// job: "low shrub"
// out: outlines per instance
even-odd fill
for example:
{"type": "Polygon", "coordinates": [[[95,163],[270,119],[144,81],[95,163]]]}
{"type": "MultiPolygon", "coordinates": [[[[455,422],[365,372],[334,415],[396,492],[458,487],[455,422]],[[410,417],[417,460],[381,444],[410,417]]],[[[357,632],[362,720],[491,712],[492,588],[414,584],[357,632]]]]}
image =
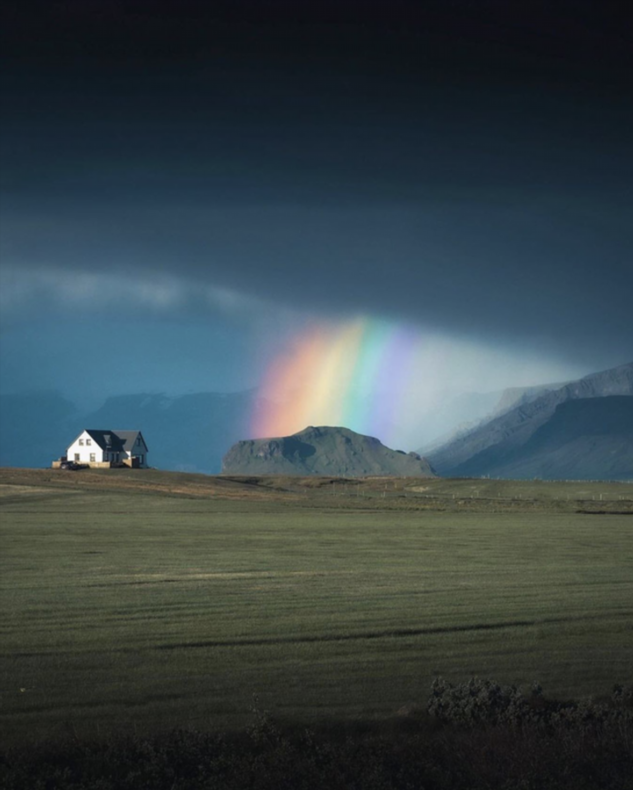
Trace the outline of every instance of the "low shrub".
{"type": "Polygon", "coordinates": [[[517,686],[503,686],[491,680],[474,677],[465,683],[454,685],[439,677],[433,681],[427,705],[428,712],[438,720],[466,726],[501,725],[512,727],[536,726],[543,727],[568,726],[577,729],[600,726],[605,727],[624,725],[633,728],[633,687],[616,685],[610,698],[605,701],[587,700],[564,702],[545,699],[541,685],[535,682],[527,695],[517,686]]]}
{"type": "Polygon", "coordinates": [[[251,726],[238,734],[216,734],[179,729],[149,738],[131,737],[83,743],[75,739],[0,753],[0,787],[4,790],[267,790],[452,790],[633,790],[633,709],[631,687],[615,687],[612,697],[600,702],[557,702],[546,699],[537,684],[525,695],[518,688],[476,678],[454,686],[438,677],[433,684],[428,704],[430,716],[424,713],[387,722],[363,722],[352,728],[341,723],[307,729],[282,723],[255,706],[251,726]]]}

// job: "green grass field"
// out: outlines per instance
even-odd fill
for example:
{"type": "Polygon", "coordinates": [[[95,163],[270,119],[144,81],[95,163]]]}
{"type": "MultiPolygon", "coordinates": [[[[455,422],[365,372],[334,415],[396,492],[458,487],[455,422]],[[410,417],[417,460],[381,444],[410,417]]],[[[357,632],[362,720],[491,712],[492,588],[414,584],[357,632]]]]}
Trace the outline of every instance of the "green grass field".
{"type": "Polygon", "coordinates": [[[227,481],[154,473],[70,474],[12,470],[0,475],[2,626],[0,637],[3,736],[16,742],[67,733],[149,732],[178,726],[219,729],[244,727],[257,694],[260,706],[285,719],[300,721],[388,717],[410,703],[424,704],[433,675],[459,681],[475,675],[523,685],[537,679],[549,693],[563,697],[608,693],[615,682],[631,682],[633,674],[633,493],[632,485],[507,483],[487,481],[332,483],[324,494],[313,480],[305,484],[227,481]]]}

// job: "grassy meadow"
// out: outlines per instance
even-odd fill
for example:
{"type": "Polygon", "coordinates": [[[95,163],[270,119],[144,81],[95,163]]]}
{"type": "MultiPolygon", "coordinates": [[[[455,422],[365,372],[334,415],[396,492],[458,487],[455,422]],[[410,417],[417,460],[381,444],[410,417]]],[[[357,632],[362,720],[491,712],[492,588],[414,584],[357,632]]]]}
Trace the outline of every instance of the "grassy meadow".
{"type": "Polygon", "coordinates": [[[389,718],[409,705],[424,704],[434,675],[458,682],[475,675],[528,686],[534,679],[558,698],[608,694],[615,682],[631,683],[633,672],[633,486],[627,484],[478,481],[226,479],[141,471],[67,472],[0,470],[1,584],[0,676],[2,681],[2,737],[16,743],[73,733],[156,732],[177,726],[211,730],[243,728],[255,703],[284,720],[300,722],[389,718]]]}

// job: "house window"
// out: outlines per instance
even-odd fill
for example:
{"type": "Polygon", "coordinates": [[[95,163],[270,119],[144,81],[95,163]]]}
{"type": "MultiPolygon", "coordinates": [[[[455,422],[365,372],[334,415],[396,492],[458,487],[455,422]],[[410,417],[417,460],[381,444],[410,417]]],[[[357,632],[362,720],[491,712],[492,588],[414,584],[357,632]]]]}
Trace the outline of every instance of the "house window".
{"type": "Polygon", "coordinates": [[[103,460],[107,462],[108,460],[109,462],[109,454],[106,450],[103,455],[103,460]]]}
{"type": "Polygon", "coordinates": [[[79,462],[80,460],[80,455],[79,453],[75,453],[74,456],[74,460],[75,462],[79,462]]]}
{"type": "Polygon", "coordinates": [[[90,453],[90,462],[94,462],[96,461],[96,457],[95,453],[90,453]]]}
{"type": "Polygon", "coordinates": [[[92,443],[90,438],[87,438],[86,441],[86,445],[91,445],[91,443],[92,443]]]}
{"type": "Polygon", "coordinates": [[[84,441],[81,437],[78,442],[79,445],[82,446],[84,445],[84,441]]]}

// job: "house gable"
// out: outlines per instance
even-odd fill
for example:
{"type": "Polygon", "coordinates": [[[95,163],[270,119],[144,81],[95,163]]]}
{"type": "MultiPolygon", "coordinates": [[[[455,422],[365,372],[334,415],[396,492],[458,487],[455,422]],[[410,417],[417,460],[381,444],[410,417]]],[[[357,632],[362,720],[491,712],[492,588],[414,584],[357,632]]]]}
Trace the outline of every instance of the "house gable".
{"type": "Polygon", "coordinates": [[[147,446],[140,431],[117,430],[114,433],[123,441],[125,450],[132,455],[137,455],[145,453],[148,451],[147,446]]]}

